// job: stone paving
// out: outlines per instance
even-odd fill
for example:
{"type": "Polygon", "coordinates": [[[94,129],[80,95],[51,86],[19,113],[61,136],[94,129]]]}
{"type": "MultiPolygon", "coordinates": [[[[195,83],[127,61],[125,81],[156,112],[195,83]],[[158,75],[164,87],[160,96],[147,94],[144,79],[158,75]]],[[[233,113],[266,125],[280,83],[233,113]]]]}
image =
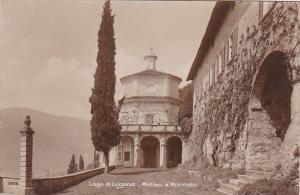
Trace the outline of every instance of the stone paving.
{"type": "Polygon", "coordinates": [[[108,175],[103,174],[93,177],[82,182],[77,185],[60,192],[56,194],[71,195],[69,194],[84,195],[94,195],[99,194],[104,195],[108,194],[113,195],[119,194],[126,195],[150,195],[154,195],[158,194],[163,195],[188,195],[192,194],[211,195],[220,195],[220,193],[210,186],[207,182],[200,179],[183,171],[178,171],[178,169],[142,168],[122,168],[114,170],[108,175]]]}

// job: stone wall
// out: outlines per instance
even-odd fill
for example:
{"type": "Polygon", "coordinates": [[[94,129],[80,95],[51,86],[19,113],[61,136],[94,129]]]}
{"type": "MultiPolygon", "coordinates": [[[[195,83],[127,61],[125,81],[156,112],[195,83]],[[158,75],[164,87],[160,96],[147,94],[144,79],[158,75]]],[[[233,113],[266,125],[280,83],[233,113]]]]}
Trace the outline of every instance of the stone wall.
{"type": "MultiPolygon", "coordinates": [[[[98,169],[93,169],[80,172],[63,176],[56,177],[40,178],[34,178],[32,179],[33,185],[34,190],[36,194],[50,194],[54,192],[62,190],[66,188],[77,184],[89,178],[100,174],[104,172],[104,168],[96,168],[98,169]]],[[[18,194],[19,190],[19,178],[5,177],[0,177],[0,193],[7,193],[18,194]]],[[[114,169],[114,166],[111,166],[110,169],[114,169]]]]}
{"type": "MultiPolygon", "coordinates": [[[[238,31],[237,53],[233,57],[226,65],[225,69],[213,85],[207,90],[195,91],[201,83],[201,79],[207,70],[207,68],[200,68],[198,74],[194,80],[194,95],[199,96],[194,99],[193,130],[190,139],[191,146],[190,153],[190,157],[195,161],[207,161],[217,166],[237,168],[244,167],[253,168],[253,163],[258,162],[263,163],[275,161],[271,166],[273,170],[280,162],[282,166],[284,161],[291,161],[291,154],[298,143],[299,133],[294,130],[299,124],[292,125],[292,122],[282,142],[276,135],[274,126],[266,114],[258,115],[253,118],[253,111],[256,107],[251,107],[254,98],[252,95],[254,84],[263,64],[267,57],[278,51],[286,56],[288,60],[290,69],[288,71],[289,79],[293,83],[297,80],[300,63],[297,61],[299,53],[299,3],[291,2],[277,2],[271,10],[264,18],[259,19],[259,6],[258,2],[246,2],[247,6],[242,6],[243,2],[239,2],[233,9],[243,8],[243,14],[238,11],[233,14],[226,16],[225,22],[217,36],[223,36],[222,32],[225,33],[230,32],[232,27],[237,27],[238,31]],[[259,132],[269,127],[270,131],[264,131],[266,139],[255,144],[251,138],[251,134],[255,133],[255,129],[259,132]],[[267,148],[273,148],[272,151],[277,151],[277,153],[269,154],[272,158],[266,157],[263,152],[267,148]],[[233,23],[226,20],[232,20],[233,16],[239,19],[233,24],[226,27],[225,23],[233,23]],[[261,158],[254,150],[250,150],[254,143],[258,153],[261,152],[261,158]],[[265,121],[265,124],[258,122],[258,119],[265,121]],[[267,146],[261,145],[264,141],[267,146]],[[265,157],[267,161],[262,161],[265,157]],[[224,32],[221,30],[225,28],[224,32]]],[[[206,59],[210,59],[218,54],[214,52],[209,52],[206,59]]],[[[209,66],[213,60],[205,60],[202,66],[209,66]]],[[[262,114],[267,110],[260,107],[262,114]]]]}
{"type": "MultiPolygon", "coordinates": [[[[88,170],[77,173],[71,174],[64,176],[59,177],[43,178],[37,178],[32,180],[33,182],[33,186],[35,193],[40,194],[50,194],[54,192],[62,190],[66,188],[77,184],[91,177],[104,173],[104,168],[98,168],[96,169],[88,170]]],[[[111,171],[115,167],[110,167],[111,171]]]]}
{"type": "Polygon", "coordinates": [[[20,180],[19,178],[11,177],[0,177],[0,193],[9,193],[16,194],[18,192],[19,180],[20,180]]]}

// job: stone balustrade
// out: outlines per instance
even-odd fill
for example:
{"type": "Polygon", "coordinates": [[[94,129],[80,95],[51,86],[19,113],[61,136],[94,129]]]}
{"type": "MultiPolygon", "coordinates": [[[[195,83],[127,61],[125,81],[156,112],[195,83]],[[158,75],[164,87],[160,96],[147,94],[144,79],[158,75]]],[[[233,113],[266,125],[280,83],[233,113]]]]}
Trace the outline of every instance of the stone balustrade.
{"type": "Polygon", "coordinates": [[[180,132],[180,127],[176,125],[141,125],[129,124],[125,124],[127,125],[122,125],[122,131],[120,132],[135,132],[139,131],[144,132],[180,132]]]}

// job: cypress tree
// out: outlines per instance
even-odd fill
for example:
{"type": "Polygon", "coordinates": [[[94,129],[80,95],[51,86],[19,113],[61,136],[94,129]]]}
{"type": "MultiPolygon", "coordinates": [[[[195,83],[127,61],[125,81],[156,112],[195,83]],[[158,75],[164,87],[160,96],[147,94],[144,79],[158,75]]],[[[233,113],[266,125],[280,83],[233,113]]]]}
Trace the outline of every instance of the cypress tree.
{"type": "Polygon", "coordinates": [[[79,161],[79,170],[84,170],[84,160],[82,156],[80,154],[79,161]]]}
{"type": "Polygon", "coordinates": [[[93,168],[99,168],[100,164],[100,157],[98,152],[96,151],[94,151],[94,157],[93,168]]]}
{"type": "Polygon", "coordinates": [[[77,172],[78,168],[77,170],[76,158],[75,160],[75,155],[73,154],[71,158],[70,163],[67,170],[67,174],[71,174],[77,172]]]}
{"type": "Polygon", "coordinates": [[[116,50],[113,25],[114,23],[114,16],[112,15],[112,11],[110,7],[110,1],[106,1],[103,10],[102,19],[98,33],[98,50],[96,62],[97,62],[97,67],[94,76],[94,87],[92,90],[92,94],[89,100],[91,104],[91,111],[92,117],[90,122],[91,126],[92,142],[95,148],[95,150],[103,152],[105,161],[105,173],[109,173],[109,152],[112,147],[119,144],[121,127],[118,122],[118,109],[114,100],[116,79],[115,72],[115,56],[116,50]]]}

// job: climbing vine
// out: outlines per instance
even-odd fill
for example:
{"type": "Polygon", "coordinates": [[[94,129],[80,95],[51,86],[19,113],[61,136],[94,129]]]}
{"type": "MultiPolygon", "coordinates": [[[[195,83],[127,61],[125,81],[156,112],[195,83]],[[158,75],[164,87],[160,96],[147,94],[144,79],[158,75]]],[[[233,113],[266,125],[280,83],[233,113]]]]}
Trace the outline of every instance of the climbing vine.
{"type": "Polygon", "coordinates": [[[192,159],[196,162],[202,162],[206,158],[211,158],[213,162],[216,166],[220,166],[231,159],[236,151],[241,137],[246,127],[246,121],[249,114],[248,109],[253,82],[256,73],[265,58],[271,51],[280,50],[287,54],[290,60],[295,56],[296,46],[299,45],[299,40],[295,36],[297,28],[297,13],[294,7],[298,5],[292,3],[285,7],[282,3],[277,3],[270,16],[258,25],[253,25],[248,27],[246,32],[239,37],[239,49],[236,56],[227,64],[226,69],[208,91],[202,91],[199,98],[194,104],[194,119],[193,130],[189,139],[192,146],[191,149],[192,159]],[[210,139],[212,151],[208,156],[205,152],[205,142],[210,139]]]}

